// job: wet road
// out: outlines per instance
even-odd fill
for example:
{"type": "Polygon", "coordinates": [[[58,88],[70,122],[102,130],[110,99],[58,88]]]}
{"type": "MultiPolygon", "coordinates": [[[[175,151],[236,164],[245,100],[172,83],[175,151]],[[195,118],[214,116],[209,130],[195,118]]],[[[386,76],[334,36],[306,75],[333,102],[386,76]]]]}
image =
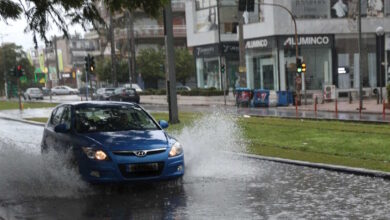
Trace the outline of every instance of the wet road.
{"type": "Polygon", "coordinates": [[[243,149],[238,129],[233,121],[220,114],[215,114],[201,119],[191,127],[186,127],[182,132],[174,135],[185,145],[186,161],[186,173],[181,183],[168,182],[118,187],[92,187],[80,181],[77,174],[63,166],[61,160],[53,154],[54,159],[41,158],[39,150],[42,127],[0,120],[0,219],[211,219],[367,219],[390,219],[390,182],[379,179],[282,164],[249,159],[221,153],[219,150],[239,151],[243,149]]]}

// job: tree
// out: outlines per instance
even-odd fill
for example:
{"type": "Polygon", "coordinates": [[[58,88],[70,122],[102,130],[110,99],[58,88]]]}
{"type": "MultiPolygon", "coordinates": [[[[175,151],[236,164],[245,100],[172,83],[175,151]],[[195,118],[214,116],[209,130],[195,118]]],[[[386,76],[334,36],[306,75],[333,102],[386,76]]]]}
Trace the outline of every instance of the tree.
{"type": "Polygon", "coordinates": [[[3,44],[0,48],[0,91],[4,92],[4,71],[6,72],[8,81],[11,80],[15,80],[11,74],[11,69],[16,67],[17,65],[21,65],[23,68],[27,78],[31,82],[34,77],[34,68],[27,58],[26,53],[23,51],[21,46],[16,45],[12,43],[13,44],[3,44]]]}
{"type": "Polygon", "coordinates": [[[6,21],[10,19],[15,20],[20,19],[23,15],[26,19],[28,24],[25,30],[32,32],[34,42],[37,46],[37,35],[46,42],[47,42],[46,32],[53,23],[56,26],[63,32],[64,36],[68,37],[68,25],[77,23],[82,25],[85,29],[90,24],[96,27],[97,24],[105,24],[96,6],[102,1],[111,12],[119,12],[123,10],[127,10],[131,11],[140,8],[148,14],[152,16],[157,16],[160,10],[168,1],[166,0],[114,0],[82,0],[78,1],[72,0],[48,0],[44,1],[40,0],[22,0],[18,1],[8,0],[0,0],[0,20],[6,21]]]}
{"type": "Polygon", "coordinates": [[[185,85],[187,81],[190,77],[194,75],[195,66],[194,62],[193,57],[189,51],[185,48],[176,48],[175,53],[175,61],[176,79],[184,85],[185,85]]]}
{"type": "MultiPolygon", "coordinates": [[[[97,64],[94,72],[97,76],[100,82],[101,81],[107,81],[110,83],[114,83],[112,74],[111,73],[111,59],[107,58],[102,59],[100,57],[97,61],[97,64]]],[[[126,83],[129,81],[128,70],[127,60],[125,59],[121,59],[116,62],[116,67],[118,71],[117,80],[121,83],[126,83]]]]}
{"type": "Polygon", "coordinates": [[[143,79],[145,82],[145,87],[157,88],[158,80],[160,79],[164,79],[165,77],[165,67],[164,69],[165,57],[164,50],[160,49],[156,50],[152,48],[147,48],[149,49],[144,49],[139,51],[139,54],[137,58],[137,71],[142,74],[143,79]]]}

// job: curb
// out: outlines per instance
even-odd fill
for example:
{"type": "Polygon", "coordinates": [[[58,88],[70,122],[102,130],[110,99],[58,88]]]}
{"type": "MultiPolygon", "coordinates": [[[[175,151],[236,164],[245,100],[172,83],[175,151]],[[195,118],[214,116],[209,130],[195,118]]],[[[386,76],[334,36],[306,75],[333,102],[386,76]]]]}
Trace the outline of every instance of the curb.
{"type": "Polygon", "coordinates": [[[262,156],[250,154],[242,153],[228,152],[230,153],[244,157],[261,160],[274,162],[293,165],[297,166],[301,166],[332,171],[345,173],[357,175],[361,176],[365,176],[385,179],[386,180],[390,180],[390,172],[379,171],[361,168],[356,168],[344,166],[319,163],[315,163],[309,162],[286,159],[275,157],[262,156]]]}
{"type": "Polygon", "coordinates": [[[19,122],[22,123],[24,123],[32,125],[44,127],[45,125],[45,123],[30,121],[22,119],[11,118],[9,117],[0,116],[0,119],[19,122]]]}
{"type": "Polygon", "coordinates": [[[370,120],[372,121],[366,120],[362,120],[344,119],[328,118],[324,118],[306,117],[301,117],[287,116],[283,116],[265,115],[247,114],[245,114],[252,117],[277,118],[291,119],[308,120],[329,121],[333,121],[348,122],[353,123],[372,124],[390,124],[390,121],[386,121],[370,120]]]}

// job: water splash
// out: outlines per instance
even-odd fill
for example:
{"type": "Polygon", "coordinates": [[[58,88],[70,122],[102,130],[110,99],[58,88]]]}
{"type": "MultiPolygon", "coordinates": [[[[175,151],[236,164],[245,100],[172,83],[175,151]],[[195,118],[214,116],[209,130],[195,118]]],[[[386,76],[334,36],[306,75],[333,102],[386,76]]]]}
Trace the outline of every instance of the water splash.
{"type": "Polygon", "coordinates": [[[244,143],[242,131],[237,122],[238,118],[232,115],[221,111],[208,114],[202,116],[191,125],[183,128],[183,130],[173,135],[182,143],[184,147],[186,167],[186,177],[205,177],[224,178],[239,177],[250,174],[252,170],[249,165],[245,160],[239,159],[235,156],[226,152],[244,152],[246,147],[244,143]]]}
{"type": "Polygon", "coordinates": [[[76,197],[82,192],[88,193],[86,184],[80,180],[80,177],[75,170],[68,167],[66,161],[70,154],[65,155],[61,155],[51,152],[47,155],[43,156],[35,149],[30,147],[24,148],[15,144],[1,140],[0,143],[0,171],[1,175],[0,182],[0,199],[11,199],[16,200],[20,198],[33,197],[76,197]]]}

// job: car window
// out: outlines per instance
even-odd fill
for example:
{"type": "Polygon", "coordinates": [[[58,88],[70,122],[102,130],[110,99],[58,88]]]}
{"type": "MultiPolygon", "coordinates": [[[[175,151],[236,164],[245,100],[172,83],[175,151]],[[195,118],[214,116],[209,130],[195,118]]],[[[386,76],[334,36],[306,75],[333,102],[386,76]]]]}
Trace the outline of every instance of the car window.
{"type": "Polygon", "coordinates": [[[64,107],[58,107],[55,111],[54,113],[53,111],[53,115],[51,119],[51,124],[54,126],[56,126],[60,124],[63,111],[64,111],[64,107]]]}
{"type": "Polygon", "coordinates": [[[126,92],[128,95],[135,95],[135,93],[136,93],[134,89],[127,89],[126,92]]]}
{"type": "Polygon", "coordinates": [[[124,88],[117,88],[116,90],[115,88],[114,94],[118,94],[122,93],[123,89],[124,88]]]}
{"type": "Polygon", "coordinates": [[[71,124],[71,109],[69,106],[64,108],[60,123],[61,124],[66,124],[67,128],[70,128],[71,124]]]}
{"type": "Polygon", "coordinates": [[[76,131],[80,133],[102,132],[124,131],[129,130],[155,130],[159,129],[159,128],[150,116],[149,116],[140,108],[135,107],[126,105],[120,106],[106,106],[86,107],[75,108],[75,127],[76,131]]]}

